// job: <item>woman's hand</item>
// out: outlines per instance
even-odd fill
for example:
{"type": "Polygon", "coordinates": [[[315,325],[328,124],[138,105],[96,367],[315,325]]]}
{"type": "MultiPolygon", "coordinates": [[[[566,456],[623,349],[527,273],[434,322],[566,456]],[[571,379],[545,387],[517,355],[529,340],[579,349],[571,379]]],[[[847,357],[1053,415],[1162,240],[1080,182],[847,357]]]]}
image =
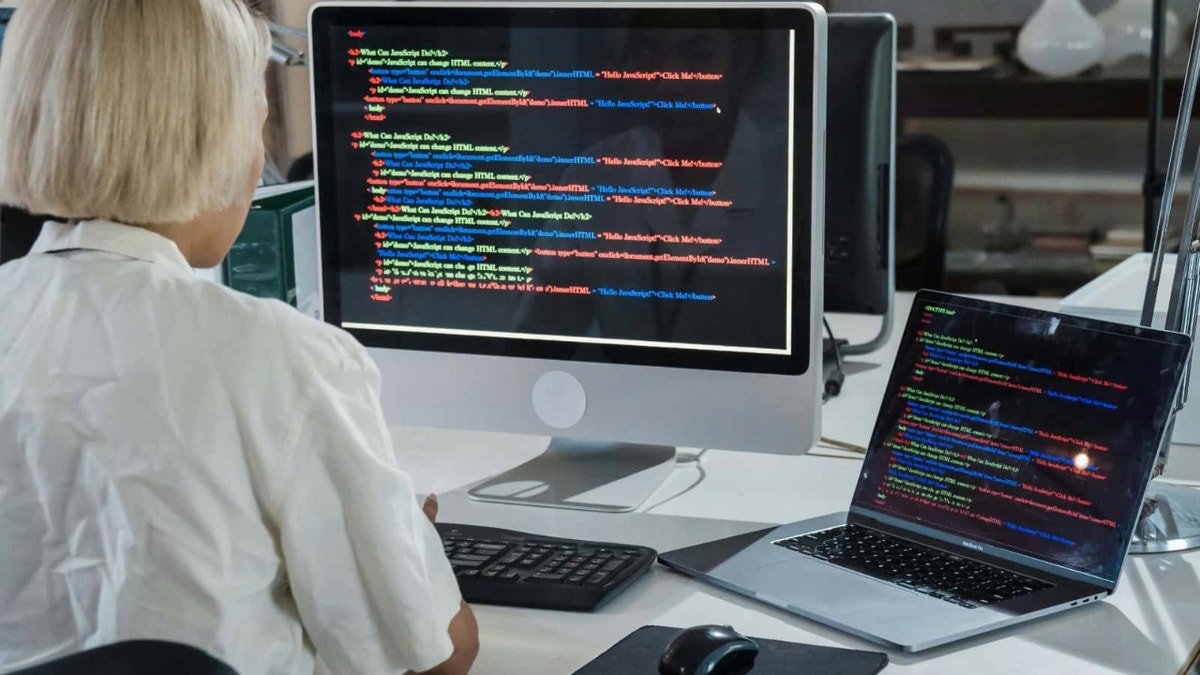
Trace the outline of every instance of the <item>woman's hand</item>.
{"type": "Polygon", "coordinates": [[[422,506],[422,510],[431,523],[435,523],[439,507],[436,494],[430,494],[425,499],[422,506]]]}

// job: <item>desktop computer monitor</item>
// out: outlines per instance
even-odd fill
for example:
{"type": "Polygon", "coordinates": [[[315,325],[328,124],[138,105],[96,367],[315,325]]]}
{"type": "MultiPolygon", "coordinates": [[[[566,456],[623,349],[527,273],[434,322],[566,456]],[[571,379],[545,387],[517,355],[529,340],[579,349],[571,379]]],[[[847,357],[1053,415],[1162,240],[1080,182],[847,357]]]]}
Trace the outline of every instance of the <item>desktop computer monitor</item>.
{"type": "Polygon", "coordinates": [[[391,422],[556,436],[545,456],[473,490],[475,498],[603,510],[636,508],[672,467],[676,446],[798,454],[809,450],[819,434],[826,29],[823,9],[811,3],[559,2],[387,2],[317,4],[310,13],[311,66],[325,317],[368,345],[381,370],[384,409],[391,422]]]}
{"type": "Polygon", "coordinates": [[[881,333],[868,343],[843,348],[850,353],[862,353],[879,348],[889,337],[892,325],[892,300],[894,296],[894,198],[896,21],[888,14],[833,14],[828,17],[829,48],[827,101],[830,114],[827,125],[826,220],[826,248],[824,306],[826,311],[883,316],[881,333]]]}

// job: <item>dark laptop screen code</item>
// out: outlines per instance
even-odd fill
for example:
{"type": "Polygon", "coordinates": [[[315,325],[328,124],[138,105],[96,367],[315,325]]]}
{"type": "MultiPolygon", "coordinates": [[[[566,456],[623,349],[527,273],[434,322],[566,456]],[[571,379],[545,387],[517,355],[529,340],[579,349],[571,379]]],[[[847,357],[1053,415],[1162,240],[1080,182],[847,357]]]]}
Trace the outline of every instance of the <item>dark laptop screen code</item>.
{"type": "Polygon", "coordinates": [[[942,297],[936,302],[918,296],[919,308],[910,318],[855,497],[855,505],[1112,580],[1119,571],[1139,497],[1150,472],[1186,347],[1159,341],[1156,335],[1100,331],[1072,318],[1005,308],[982,309],[942,297]]]}

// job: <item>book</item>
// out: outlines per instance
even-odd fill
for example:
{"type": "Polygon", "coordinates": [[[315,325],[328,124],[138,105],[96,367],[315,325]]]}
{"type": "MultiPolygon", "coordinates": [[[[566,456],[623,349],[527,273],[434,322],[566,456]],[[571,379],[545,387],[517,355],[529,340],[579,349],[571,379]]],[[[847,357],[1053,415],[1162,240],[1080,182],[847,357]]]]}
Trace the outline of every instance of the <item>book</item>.
{"type": "Polygon", "coordinates": [[[321,301],[319,293],[318,235],[314,189],[311,181],[264,187],[258,190],[242,231],[230,251],[223,265],[222,277],[225,284],[234,289],[259,297],[277,299],[290,304],[309,316],[321,319],[321,301]]]}

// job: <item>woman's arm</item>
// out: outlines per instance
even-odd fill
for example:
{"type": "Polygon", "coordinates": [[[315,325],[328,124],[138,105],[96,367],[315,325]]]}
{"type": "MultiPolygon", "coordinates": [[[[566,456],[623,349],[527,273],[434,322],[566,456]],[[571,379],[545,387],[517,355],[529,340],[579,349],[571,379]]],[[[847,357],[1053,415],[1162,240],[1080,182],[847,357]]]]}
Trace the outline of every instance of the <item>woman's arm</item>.
{"type": "Polygon", "coordinates": [[[438,666],[419,675],[466,675],[477,657],[479,648],[478,633],[478,627],[472,611],[466,603],[462,601],[460,610],[450,624],[449,633],[454,646],[454,652],[450,658],[438,666]]]}
{"type": "Polygon", "coordinates": [[[281,545],[291,592],[305,629],[322,661],[335,673],[345,673],[466,672],[478,648],[474,618],[463,607],[457,581],[443,552],[440,537],[417,501],[409,477],[398,468],[378,399],[379,374],[364,350],[345,336],[344,357],[331,365],[312,365],[301,403],[293,413],[287,466],[280,476],[282,497],[278,512],[281,545]]]}

